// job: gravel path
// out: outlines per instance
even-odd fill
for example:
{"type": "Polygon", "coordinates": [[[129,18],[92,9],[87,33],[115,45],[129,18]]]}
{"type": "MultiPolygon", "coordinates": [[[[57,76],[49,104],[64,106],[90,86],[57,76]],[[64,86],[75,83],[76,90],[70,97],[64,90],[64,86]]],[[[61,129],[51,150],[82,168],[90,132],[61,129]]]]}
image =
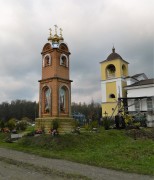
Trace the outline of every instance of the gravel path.
{"type": "MultiPolygon", "coordinates": [[[[32,177],[28,179],[38,179],[36,180],[42,179],[42,175],[43,176],[45,180],[52,179],[85,179],[106,180],[153,180],[154,178],[153,176],[135,174],[133,173],[129,173],[102,168],[97,167],[93,166],[85,165],[77,163],[64,160],[54,159],[45,158],[30,154],[17,151],[3,148],[0,148],[0,179],[3,179],[10,180],[6,177],[11,177],[14,170],[16,176],[20,177],[13,180],[17,180],[26,180],[21,178],[20,174],[26,174],[26,179],[31,176],[32,177]],[[9,172],[7,168],[7,167],[9,167],[9,172]]],[[[14,179],[12,177],[11,180],[12,180],[14,179]]]]}
{"type": "Polygon", "coordinates": [[[33,180],[41,180],[39,179],[48,180],[52,180],[50,179],[59,180],[63,180],[63,178],[61,178],[58,176],[53,174],[51,175],[45,174],[41,172],[37,172],[37,171],[32,169],[28,169],[14,165],[6,163],[7,162],[0,161],[0,180],[28,180],[26,179],[33,180]]]}

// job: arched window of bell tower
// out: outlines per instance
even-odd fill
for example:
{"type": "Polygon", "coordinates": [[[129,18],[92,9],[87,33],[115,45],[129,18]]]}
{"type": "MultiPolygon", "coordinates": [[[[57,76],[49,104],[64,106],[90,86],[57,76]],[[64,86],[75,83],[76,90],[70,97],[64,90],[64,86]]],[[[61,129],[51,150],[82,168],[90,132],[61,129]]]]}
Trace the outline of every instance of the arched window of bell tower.
{"type": "Polygon", "coordinates": [[[107,66],[106,69],[106,75],[107,79],[114,78],[115,77],[116,69],[114,65],[112,64],[111,64],[107,66]]]}
{"type": "Polygon", "coordinates": [[[127,70],[125,65],[123,63],[122,68],[122,74],[123,76],[127,76],[127,70]]]}
{"type": "Polygon", "coordinates": [[[65,54],[61,54],[60,59],[60,65],[67,67],[68,67],[68,58],[65,54]]]}
{"type": "Polygon", "coordinates": [[[51,65],[51,58],[50,54],[46,54],[43,59],[43,67],[46,67],[51,65]]]}

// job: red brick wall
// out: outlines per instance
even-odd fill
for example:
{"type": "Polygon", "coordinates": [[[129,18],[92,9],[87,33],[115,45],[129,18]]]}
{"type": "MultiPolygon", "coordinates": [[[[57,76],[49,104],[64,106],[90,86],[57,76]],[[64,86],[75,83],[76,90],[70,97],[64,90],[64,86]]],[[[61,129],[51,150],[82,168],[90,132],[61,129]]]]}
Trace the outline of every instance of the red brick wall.
{"type": "MultiPolygon", "coordinates": [[[[41,110],[40,115],[41,117],[48,116],[56,117],[61,116],[69,116],[70,112],[69,113],[70,109],[70,100],[71,96],[69,94],[71,91],[71,81],[69,81],[69,61],[68,62],[68,67],[63,67],[65,66],[60,65],[60,56],[62,53],[66,55],[67,55],[68,59],[69,60],[69,52],[63,52],[62,50],[56,49],[52,49],[48,44],[48,50],[46,51],[44,50],[47,50],[43,48],[42,57],[44,57],[46,54],[50,54],[51,58],[51,65],[44,67],[43,66],[43,58],[42,59],[42,79],[40,82],[40,97],[41,99],[39,100],[40,104],[40,108],[41,110]],[[59,109],[59,88],[63,85],[67,87],[66,90],[66,107],[64,112],[60,112],[59,109]],[[45,103],[45,99],[44,95],[43,90],[45,86],[48,86],[51,90],[51,112],[49,113],[45,113],[44,111],[45,103]],[[68,90],[69,87],[69,91],[68,90]]],[[[46,46],[45,44],[44,48],[46,46]]]]}

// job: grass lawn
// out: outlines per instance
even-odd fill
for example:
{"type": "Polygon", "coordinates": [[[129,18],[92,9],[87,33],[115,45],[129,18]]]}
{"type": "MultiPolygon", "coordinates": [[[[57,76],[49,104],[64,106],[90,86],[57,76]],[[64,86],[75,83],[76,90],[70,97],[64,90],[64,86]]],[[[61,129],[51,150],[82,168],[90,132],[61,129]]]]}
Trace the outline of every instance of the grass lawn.
{"type": "Polygon", "coordinates": [[[138,138],[136,140],[126,135],[126,130],[105,130],[101,128],[99,133],[88,132],[84,132],[78,135],[74,134],[70,134],[62,135],[55,137],[50,136],[52,135],[43,135],[35,137],[25,137],[15,143],[7,143],[3,141],[7,135],[0,133],[0,146],[3,147],[12,148],[18,150],[32,153],[37,154],[41,156],[52,158],[59,158],[73,161],[92,165],[109,168],[131,172],[154,175],[154,142],[152,139],[138,138]]]}

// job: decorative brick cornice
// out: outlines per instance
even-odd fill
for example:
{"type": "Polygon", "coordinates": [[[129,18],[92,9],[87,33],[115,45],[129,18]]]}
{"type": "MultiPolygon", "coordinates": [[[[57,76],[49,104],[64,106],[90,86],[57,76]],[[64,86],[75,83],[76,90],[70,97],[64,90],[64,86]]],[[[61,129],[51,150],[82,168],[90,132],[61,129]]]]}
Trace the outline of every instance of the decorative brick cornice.
{"type": "Polygon", "coordinates": [[[69,82],[74,82],[71,80],[67,79],[56,76],[55,76],[53,77],[52,77],[44,79],[37,81],[40,82],[49,81],[54,79],[61,80],[69,82]]]}
{"type": "Polygon", "coordinates": [[[45,53],[50,53],[54,51],[54,49],[48,49],[50,50],[45,50],[40,53],[43,55],[47,54],[45,53]]]}
{"type": "Polygon", "coordinates": [[[58,51],[56,52],[65,53],[68,55],[72,54],[71,53],[67,51],[59,49],[55,49],[58,51]]]}

